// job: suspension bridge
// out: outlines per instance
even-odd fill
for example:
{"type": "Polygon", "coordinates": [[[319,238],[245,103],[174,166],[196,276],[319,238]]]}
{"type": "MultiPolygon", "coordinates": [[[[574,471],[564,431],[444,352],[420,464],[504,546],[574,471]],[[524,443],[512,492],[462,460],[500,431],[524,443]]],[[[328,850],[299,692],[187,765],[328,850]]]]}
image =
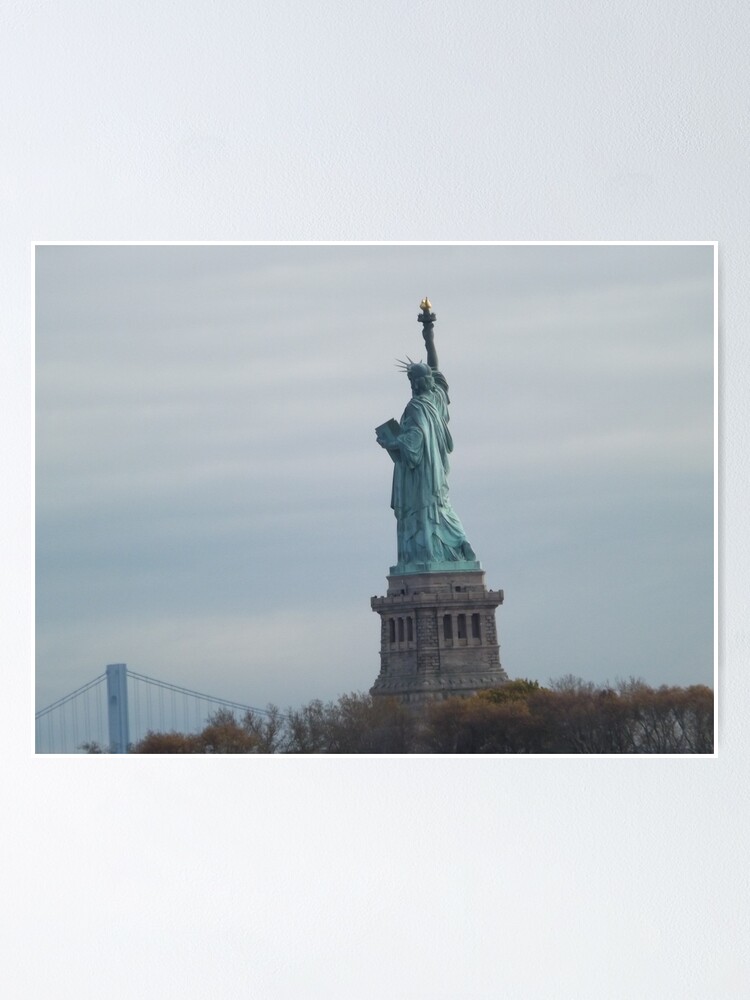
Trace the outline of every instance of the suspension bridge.
{"type": "Polygon", "coordinates": [[[248,712],[267,716],[266,710],[199,692],[149,677],[127,669],[126,664],[109,664],[104,673],[36,713],[35,720],[35,753],[47,754],[86,753],[92,745],[111,753],[127,753],[129,746],[144,737],[148,731],[194,733],[203,729],[210,715],[222,709],[243,715],[248,712]]]}

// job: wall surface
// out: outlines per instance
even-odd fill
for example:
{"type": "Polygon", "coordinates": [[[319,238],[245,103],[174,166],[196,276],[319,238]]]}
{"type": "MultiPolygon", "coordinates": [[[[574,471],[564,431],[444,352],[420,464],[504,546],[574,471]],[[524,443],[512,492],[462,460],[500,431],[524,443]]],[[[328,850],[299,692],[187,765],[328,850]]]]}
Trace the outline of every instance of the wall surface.
{"type": "Polygon", "coordinates": [[[748,984],[748,660],[748,337],[748,5],[737,0],[622,4],[510,2],[252,3],[16,2],[0,11],[4,154],[0,169],[3,444],[3,607],[11,608],[3,647],[7,685],[5,897],[15,900],[4,976],[13,995],[234,997],[248,991],[263,998],[551,998],[740,998],[748,984]],[[268,240],[697,240],[719,242],[718,756],[710,759],[290,758],[31,758],[34,449],[31,241],[268,240]]]}

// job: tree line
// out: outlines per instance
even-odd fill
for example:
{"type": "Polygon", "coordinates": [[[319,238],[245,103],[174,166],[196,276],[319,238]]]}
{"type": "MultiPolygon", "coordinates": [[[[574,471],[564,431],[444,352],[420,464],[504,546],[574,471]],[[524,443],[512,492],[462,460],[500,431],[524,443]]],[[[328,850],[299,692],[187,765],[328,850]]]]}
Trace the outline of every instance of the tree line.
{"type": "MultiPolygon", "coordinates": [[[[343,695],[334,702],[313,701],[285,714],[271,704],[264,714],[249,711],[240,717],[223,708],[211,715],[199,733],[150,732],[128,749],[132,753],[240,754],[249,753],[314,753],[335,754],[378,753],[479,754],[709,754],[713,752],[714,695],[711,689],[702,685],[686,687],[664,686],[654,688],[637,679],[602,686],[568,676],[545,687],[534,681],[520,679],[466,698],[454,697],[416,707],[403,704],[397,700],[358,693],[343,695]]],[[[105,752],[94,743],[81,748],[90,753],[105,752]]]]}

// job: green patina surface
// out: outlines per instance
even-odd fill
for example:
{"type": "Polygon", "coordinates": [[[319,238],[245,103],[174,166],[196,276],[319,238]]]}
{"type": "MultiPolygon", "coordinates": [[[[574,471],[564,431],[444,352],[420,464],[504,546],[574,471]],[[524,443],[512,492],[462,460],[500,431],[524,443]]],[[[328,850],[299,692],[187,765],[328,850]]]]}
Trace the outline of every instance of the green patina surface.
{"type": "Polygon", "coordinates": [[[449,427],[449,401],[447,380],[439,369],[433,334],[434,314],[424,308],[418,319],[423,325],[423,334],[427,350],[427,364],[411,362],[403,366],[411,384],[412,394],[400,422],[391,419],[376,430],[377,441],[389,454],[394,463],[391,503],[397,522],[398,563],[390,572],[397,574],[481,569],[460,520],[450,504],[448,492],[449,456],[454,447],[449,427]]]}

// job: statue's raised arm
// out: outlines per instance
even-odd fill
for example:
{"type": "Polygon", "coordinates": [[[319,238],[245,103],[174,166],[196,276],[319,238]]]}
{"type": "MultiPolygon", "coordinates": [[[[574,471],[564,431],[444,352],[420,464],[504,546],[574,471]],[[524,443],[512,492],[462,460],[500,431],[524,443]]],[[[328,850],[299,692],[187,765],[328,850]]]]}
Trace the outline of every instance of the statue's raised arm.
{"type": "Polygon", "coordinates": [[[420,304],[422,311],[417,317],[419,322],[423,324],[423,337],[425,342],[427,354],[427,362],[434,372],[439,369],[438,359],[434,341],[434,324],[437,316],[431,312],[431,304],[428,298],[424,298],[420,304]]]}

